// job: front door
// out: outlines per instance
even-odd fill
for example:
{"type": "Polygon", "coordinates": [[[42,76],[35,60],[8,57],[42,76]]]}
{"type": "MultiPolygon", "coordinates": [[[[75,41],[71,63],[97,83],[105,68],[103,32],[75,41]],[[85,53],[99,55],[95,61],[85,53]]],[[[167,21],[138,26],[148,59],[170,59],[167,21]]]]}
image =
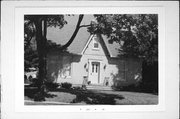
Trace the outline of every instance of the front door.
{"type": "Polygon", "coordinates": [[[89,72],[90,70],[89,75],[89,79],[91,82],[91,84],[98,84],[99,82],[100,66],[100,62],[91,62],[90,64],[90,68],[89,72]]]}

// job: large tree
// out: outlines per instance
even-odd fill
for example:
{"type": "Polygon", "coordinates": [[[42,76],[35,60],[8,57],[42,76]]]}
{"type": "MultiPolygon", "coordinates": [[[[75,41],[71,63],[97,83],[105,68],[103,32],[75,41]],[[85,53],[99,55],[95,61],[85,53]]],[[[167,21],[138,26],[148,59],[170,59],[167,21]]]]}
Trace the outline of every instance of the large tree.
{"type": "Polygon", "coordinates": [[[142,81],[141,85],[142,89],[147,91],[154,92],[158,92],[158,15],[156,14],[96,14],[98,15],[94,15],[96,19],[88,30],[92,33],[98,33],[106,35],[108,38],[110,43],[115,42],[119,43],[119,51],[124,54],[125,57],[136,57],[141,58],[143,62],[142,69],[142,81]]]}
{"type": "Polygon", "coordinates": [[[157,14],[97,14],[99,15],[94,15],[96,19],[96,21],[88,30],[92,33],[98,33],[106,35],[109,39],[109,43],[115,42],[119,43],[121,52],[123,52],[125,56],[141,57],[144,61],[151,62],[151,63],[155,60],[157,60],[158,54],[158,18],[157,14]]]}
{"type": "MultiPolygon", "coordinates": [[[[37,47],[38,65],[38,70],[39,68],[38,75],[38,86],[40,90],[41,93],[40,94],[44,93],[44,84],[46,80],[46,66],[47,40],[46,36],[47,32],[47,27],[51,27],[52,26],[61,28],[66,24],[67,24],[66,20],[64,19],[64,15],[25,15],[24,30],[25,33],[24,36],[25,43],[24,41],[25,51],[26,51],[30,45],[32,38],[34,38],[36,39],[37,47]]],[[[74,32],[69,40],[65,45],[61,47],[61,50],[63,50],[67,48],[73,41],[77,34],[80,28],[80,25],[84,15],[80,14],[79,17],[76,27],[74,31],[74,32]]]]}

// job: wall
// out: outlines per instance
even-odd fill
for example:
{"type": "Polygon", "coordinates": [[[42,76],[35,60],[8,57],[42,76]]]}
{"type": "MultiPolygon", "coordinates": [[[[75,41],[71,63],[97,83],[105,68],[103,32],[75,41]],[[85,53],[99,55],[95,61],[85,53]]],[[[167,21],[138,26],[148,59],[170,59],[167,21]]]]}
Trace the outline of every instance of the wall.
{"type": "Polygon", "coordinates": [[[81,61],[80,60],[80,58],[81,56],[69,54],[70,53],[66,53],[50,52],[52,53],[48,53],[47,58],[47,77],[48,81],[60,83],[63,82],[70,82],[72,83],[76,81],[72,81],[73,77],[72,79],[73,74],[72,70],[74,70],[73,67],[73,63],[81,61]],[[70,66],[70,76],[67,75],[65,69],[70,66]]]}
{"type": "Polygon", "coordinates": [[[90,41],[83,54],[88,55],[104,56],[108,55],[106,48],[106,46],[104,46],[104,44],[102,40],[99,35],[96,35],[97,39],[96,39],[99,44],[99,48],[98,49],[94,49],[93,47],[94,43],[93,45],[93,40],[90,40],[90,41]]]}
{"type": "Polygon", "coordinates": [[[141,61],[137,59],[129,58],[120,58],[122,59],[114,58],[110,58],[106,56],[98,56],[90,55],[86,54],[82,56],[74,55],[62,55],[62,54],[58,56],[58,54],[50,54],[48,58],[48,65],[47,70],[48,68],[47,74],[48,78],[50,81],[54,81],[59,83],[64,82],[69,82],[73,84],[82,84],[83,80],[83,76],[87,76],[89,75],[88,70],[89,72],[89,63],[88,63],[90,59],[92,60],[96,60],[100,62],[100,84],[103,85],[105,77],[109,79],[109,85],[114,85],[119,86],[128,85],[134,83],[136,83],[138,79],[134,79],[136,78],[138,74],[141,74],[141,61]],[[71,76],[69,77],[62,77],[61,74],[62,69],[65,64],[62,60],[63,60],[63,57],[66,57],[66,59],[71,59],[68,61],[71,61],[71,76]]]}
{"type": "Polygon", "coordinates": [[[112,75],[113,79],[112,79],[114,86],[124,86],[129,85],[140,82],[142,79],[142,63],[140,59],[132,58],[124,58],[116,62],[120,62],[116,66],[118,70],[117,72],[112,75]]]}
{"type": "Polygon", "coordinates": [[[95,61],[100,63],[100,73],[99,75],[100,85],[103,85],[106,78],[108,81],[108,85],[117,85],[115,86],[123,85],[127,85],[138,82],[136,78],[141,74],[141,61],[138,59],[120,57],[122,58],[110,58],[106,47],[101,39],[98,39],[99,45],[99,49],[93,49],[93,40],[90,41],[84,52],[82,56],[70,54],[71,53],[61,53],[55,52],[49,53],[48,57],[47,70],[48,68],[47,76],[50,81],[54,81],[59,83],[64,82],[69,82],[73,84],[82,84],[83,82],[83,77],[86,76],[90,79],[87,80],[91,80],[90,77],[89,69],[91,61],[95,61]],[[72,67],[71,68],[71,75],[69,76],[64,76],[64,67],[68,66],[72,67]]]}

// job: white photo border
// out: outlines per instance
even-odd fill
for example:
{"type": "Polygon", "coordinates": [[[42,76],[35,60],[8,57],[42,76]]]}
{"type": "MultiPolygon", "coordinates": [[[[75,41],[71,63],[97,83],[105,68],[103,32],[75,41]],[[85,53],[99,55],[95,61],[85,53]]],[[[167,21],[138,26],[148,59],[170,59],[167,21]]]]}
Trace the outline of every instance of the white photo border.
{"type": "Polygon", "coordinates": [[[163,8],[161,7],[130,7],[102,6],[97,6],[99,7],[93,6],[86,7],[80,6],[68,6],[70,7],[65,6],[53,8],[49,8],[48,6],[45,8],[40,7],[22,8],[15,8],[15,56],[16,60],[15,67],[15,77],[16,89],[15,87],[16,93],[16,110],[19,111],[28,111],[43,112],[48,110],[46,109],[49,109],[53,112],[65,112],[80,112],[84,111],[93,112],[120,112],[135,111],[133,110],[140,111],[160,111],[164,110],[164,85],[165,84],[163,79],[164,79],[163,74],[165,74],[164,65],[165,67],[163,60],[165,56],[165,42],[162,40],[166,38],[162,35],[165,34],[163,29],[164,25],[164,21],[163,8]],[[113,106],[107,105],[94,105],[96,106],[89,105],[81,106],[83,105],[76,106],[72,105],[52,106],[34,106],[24,105],[24,81],[23,83],[24,77],[23,73],[24,69],[24,56],[24,41],[23,43],[24,35],[24,29],[23,25],[24,21],[24,15],[34,15],[36,14],[158,14],[158,18],[159,38],[159,73],[159,85],[159,91],[158,98],[159,96],[158,104],[156,105],[111,105],[113,106]]]}
{"type": "MultiPolygon", "coordinates": [[[[12,116],[8,115],[8,111],[15,115],[20,113],[23,115],[34,112],[48,112],[45,115],[51,114],[55,112],[90,112],[115,113],[119,112],[126,117],[128,117],[124,115],[131,113],[153,113],[151,112],[160,113],[167,111],[166,105],[171,101],[167,100],[164,100],[168,97],[165,95],[169,88],[167,83],[171,84],[171,87],[176,86],[173,88],[177,89],[177,86],[173,83],[168,81],[169,76],[167,74],[167,67],[166,63],[170,63],[167,58],[167,53],[169,56],[169,50],[168,53],[166,48],[170,49],[168,45],[172,46],[176,44],[168,44],[165,42],[167,38],[166,18],[167,7],[170,3],[154,2],[115,2],[93,1],[80,2],[76,1],[60,2],[29,2],[12,2],[8,5],[8,2],[4,2],[2,8],[3,8],[2,12],[5,17],[3,19],[2,28],[7,28],[11,33],[12,31],[12,36],[8,36],[4,31],[1,32],[7,35],[2,35],[2,40],[8,38],[12,38],[11,41],[2,41],[2,56],[6,57],[2,60],[2,79],[5,81],[2,81],[3,96],[2,101],[2,115],[10,117],[12,116]],[[42,106],[34,105],[30,106],[24,105],[24,15],[31,14],[31,15],[40,14],[95,14],[93,13],[100,14],[158,14],[159,36],[159,74],[159,96],[158,105],[79,105],[73,106],[75,105],[42,106]],[[6,27],[8,27],[5,21],[8,16],[4,14],[9,6],[10,12],[8,11],[11,15],[12,20],[6,20],[10,22],[10,29],[6,27]],[[9,66],[12,75],[8,76],[7,72],[3,68],[8,68],[5,66],[9,66]],[[10,57],[5,55],[6,50],[10,57]],[[12,87],[8,90],[7,86],[12,87]],[[6,110],[5,106],[9,107],[6,110]],[[8,7],[6,9],[6,4],[8,7]],[[4,94],[7,92],[7,95],[4,94]],[[10,60],[14,59],[14,61],[10,60]],[[5,63],[7,59],[7,63],[5,63]]],[[[177,41],[177,31],[175,34],[175,38],[177,41]]],[[[171,6],[176,5],[173,2],[171,6]]],[[[174,98],[175,103],[178,101],[174,98]]],[[[176,55],[179,51],[175,51],[176,55]]],[[[171,56],[175,57],[174,55],[171,56]]],[[[174,80],[177,81],[177,79],[174,80]]]]}

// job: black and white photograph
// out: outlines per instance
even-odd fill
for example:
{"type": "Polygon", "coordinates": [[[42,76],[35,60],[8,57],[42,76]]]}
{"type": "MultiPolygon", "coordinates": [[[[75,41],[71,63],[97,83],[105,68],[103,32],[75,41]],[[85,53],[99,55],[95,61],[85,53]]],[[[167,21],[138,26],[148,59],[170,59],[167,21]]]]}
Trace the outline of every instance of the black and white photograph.
{"type": "Polygon", "coordinates": [[[24,15],[24,98],[24,105],[157,105],[158,103],[158,14],[60,14],[58,15],[24,15]]]}
{"type": "Polygon", "coordinates": [[[117,1],[21,1],[15,2],[13,1],[1,2],[1,59],[0,59],[2,67],[0,70],[1,86],[1,113],[2,119],[60,119],[80,119],[89,119],[93,118],[114,119],[120,118],[124,119],[157,119],[161,118],[166,119],[177,119],[179,114],[179,17],[178,19],[179,11],[178,2],[161,2],[151,1],[147,2],[141,1],[125,1],[123,2],[117,1]]]}

